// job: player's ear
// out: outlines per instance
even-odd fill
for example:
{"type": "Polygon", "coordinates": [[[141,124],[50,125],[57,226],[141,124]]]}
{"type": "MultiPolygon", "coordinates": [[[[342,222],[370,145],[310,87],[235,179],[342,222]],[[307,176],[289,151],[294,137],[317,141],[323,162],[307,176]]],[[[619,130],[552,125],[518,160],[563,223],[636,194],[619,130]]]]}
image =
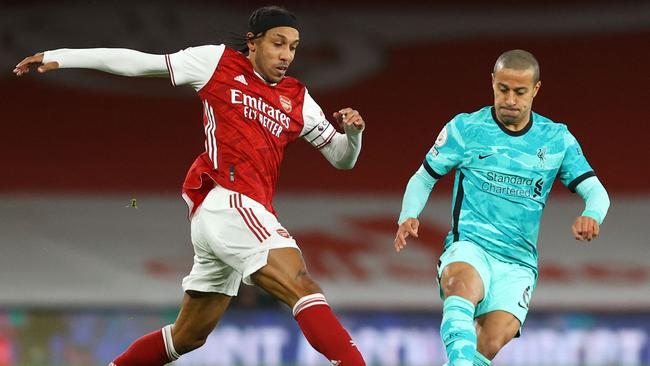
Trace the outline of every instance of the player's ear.
{"type": "Polygon", "coordinates": [[[539,81],[535,84],[533,92],[533,97],[537,97],[536,96],[541,86],[541,81],[539,81]]]}
{"type": "Polygon", "coordinates": [[[251,32],[247,32],[245,36],[246,38],[246,43],[250,52],[254,52],[255,50],[255,35],[251,32]]]}

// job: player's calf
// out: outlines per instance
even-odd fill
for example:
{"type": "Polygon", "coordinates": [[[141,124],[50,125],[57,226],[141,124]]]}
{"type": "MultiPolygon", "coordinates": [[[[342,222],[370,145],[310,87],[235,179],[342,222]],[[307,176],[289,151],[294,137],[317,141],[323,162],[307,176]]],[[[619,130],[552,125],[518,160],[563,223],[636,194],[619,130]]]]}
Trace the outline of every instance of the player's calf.
{"type": "Polygon", "coordinates": [[[292,248],[272,249],[268,255],[267,264],[252,276],[255,283],[277,298],[293,308],[293,314],[304,335],[313,348],[325,356],[333,364],[339,366],[361,366],[365,365],[363,358],[349,334],[340,323],[332,311],[321,289],[311,278],[307,272],[303,259],[298,250],[292,248]]]}
{"type": "Polygon", "coordinates": [[[202,346],[216,326],[221,317],[225,312],[231,300],[230,296],[218,293],[209,293],[194,291],[187,291],[184,296],[180,311],[171,331],[171,335],[173,339],[172,343],[173,347],[179,355],[187,353],[202,346]]]}
{"type": "Polygon", "coordinates": [[[477,351],[483,355],[490,360],[495,358],[498,353],[508,342],[508,340],[494,339],[479,339],[477,346],[477,351]]]}
{"type": "Polygon", "coordinates": [[[472,366],[474,355],[476,351],[477,341],[477,337],[473,319],[475,310],[474,304],[464,298],[457,296],[449,296],[444,300],[443,307],[443,317],[441,322],[440,335],[446,350],[450,365],[457,366],[472,366]]]}
{"type": "Polygon", "coordinates": [[[171,326],[167,326],[162,329],[153,332],[141,337],[137,340],[124,352],[109,364],[109,366],[162,366],[177,359],[180,355],[174,350],[171,339],[171,326]]]}
{"type": "Polygon", "coordinates": [[[485,334],[479,334],[477,345],[477,351],[483,355],[490,360],[494,358],[498,353],[512,338],[512,337],[504,335],[489,335],[485,334]]]}
{"type": "Polygon", "coordinates": [[[478,335],[477,346],[477,351],[488,359],[493,359],[504,346],[517,335],[521,326],[520,321],[514,315],[505,311],[497,310],[489,312],[478,317],[476,323],[476,330],[478,335]]]}
{"type": "Polygon", "coordinates": [[[110,366],[161,366],[178,359],[181,355],[191,351],[203,345],[208,336],[212,331],[230,303],[231,297],[218,293],[205,293],[193,291],[187,291],[184,297],[178,317],[175,324],[166,326],[161,329],[148,334],[138,339],[128,347],[128,349],[114,360],[110,366]]]}
{"type": "Polygon", "coordinates": [[[293,314],[301,329],[304,335],[313,348],[328,358],[333,365],[340,366],[361,366],[366,364],[363,358],[349,334],[340,323],[332,311],[323,294],[318,293],[309,295],[303,297],[297,301],[293,308],[293,314]]]}

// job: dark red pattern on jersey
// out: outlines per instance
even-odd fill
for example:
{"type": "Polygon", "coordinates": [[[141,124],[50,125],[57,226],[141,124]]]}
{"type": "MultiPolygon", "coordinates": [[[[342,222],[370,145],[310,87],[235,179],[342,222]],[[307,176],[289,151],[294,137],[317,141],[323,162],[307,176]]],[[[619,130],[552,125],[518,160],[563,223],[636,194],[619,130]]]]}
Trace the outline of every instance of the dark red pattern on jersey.
{"type": "MultiPolygon", "coordinates": [[[[216,166],[207,152],[202,153],[194,162],[187,174],[183,187],[183,192],[192,202],[191,215],[216,183],[226,188],[243,194],[264,205],[270,212],[275,213],[272,204],[272,199],[279,176],[279,170],[287,144],[300,136],[304,123],[302,114],[305,91],[304,86],[294,78],[286,77],[274,86],[268,85],[254,73],[252,65],[245,55],[231,49],[226,48],[211,79],[198,93],[203,102],[212,108],[216,128],[205,128],[209,122],[208,115],[204,112],[204,128],[207,134],[213,133],[216,141],[216,153],[211,154],[217,157],[216,166]],[[251,113],[267,117],[282,114],[288,117],[283,127],[281,121],[273,119],[270,125],[265,126],[257,119],[252,118],[251,113]],[[291,101],[292,109],[287,113],[280,101],[280,95],[291,101]],[[251,102],[260,107],[267,106],[261,110],[252,111],[251,102]],[[277,122],[282,128],[278,133],[279,126],[272,125],[277,122]],[[247,98],[248,105],[242,101],[247,98]]],[[[210,146],[210,138],[206,135],[206,147],[210,146]]]]}

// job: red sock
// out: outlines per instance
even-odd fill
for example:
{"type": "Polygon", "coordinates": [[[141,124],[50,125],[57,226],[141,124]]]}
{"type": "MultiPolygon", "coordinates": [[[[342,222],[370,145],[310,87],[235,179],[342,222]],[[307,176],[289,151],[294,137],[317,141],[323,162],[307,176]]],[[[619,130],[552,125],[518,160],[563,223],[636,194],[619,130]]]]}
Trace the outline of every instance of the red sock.
{"type": "Polygon", "coordinates": [[[128,349],[114,360],[109,366],[162,366],[170,362],[175,360],[179,357],[173,347],[171,340],[171,324],[161,329],[143,336],[131,344],[128,349]]]}
{"type": "Polygon", "coordinates": [[[293,314],[301,329],[304,335],[313,348],[325,356],[334,366],[365,366],[365,361],[348,333],[342,326],[331,310],[325,299],[324,295],[320,294],[313,294],[304,297],[298,300],[293,309],[293,314]]]}

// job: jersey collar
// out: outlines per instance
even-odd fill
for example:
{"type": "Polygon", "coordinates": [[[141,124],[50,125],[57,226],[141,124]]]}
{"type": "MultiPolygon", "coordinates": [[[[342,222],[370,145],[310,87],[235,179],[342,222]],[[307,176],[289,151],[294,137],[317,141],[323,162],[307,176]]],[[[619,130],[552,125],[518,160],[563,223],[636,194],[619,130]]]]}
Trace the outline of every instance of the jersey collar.
{"type": "Polygon", "coordinates": [[[522,129],[518,131],[512,131],[506,128],[502,123],[498,121],[494,107],[491,107],[491,114],[494,121],[501,130],[505,133],[511,136],[521,136],[525,134],[532,128],[533,122],[533,114],[531,110],[529,121],[526,126],[522,129]]]}
{"type": "MultiPolygon", "coordinates": [[[[255,75],[267,85],[271,86],[275,86],[279,83],[269,83],[263,78],[261,74],[259,74],[253,67],[253,71],[255,75]]],[[[252,68],[252,65],[251,66],[252,68]]]]}

